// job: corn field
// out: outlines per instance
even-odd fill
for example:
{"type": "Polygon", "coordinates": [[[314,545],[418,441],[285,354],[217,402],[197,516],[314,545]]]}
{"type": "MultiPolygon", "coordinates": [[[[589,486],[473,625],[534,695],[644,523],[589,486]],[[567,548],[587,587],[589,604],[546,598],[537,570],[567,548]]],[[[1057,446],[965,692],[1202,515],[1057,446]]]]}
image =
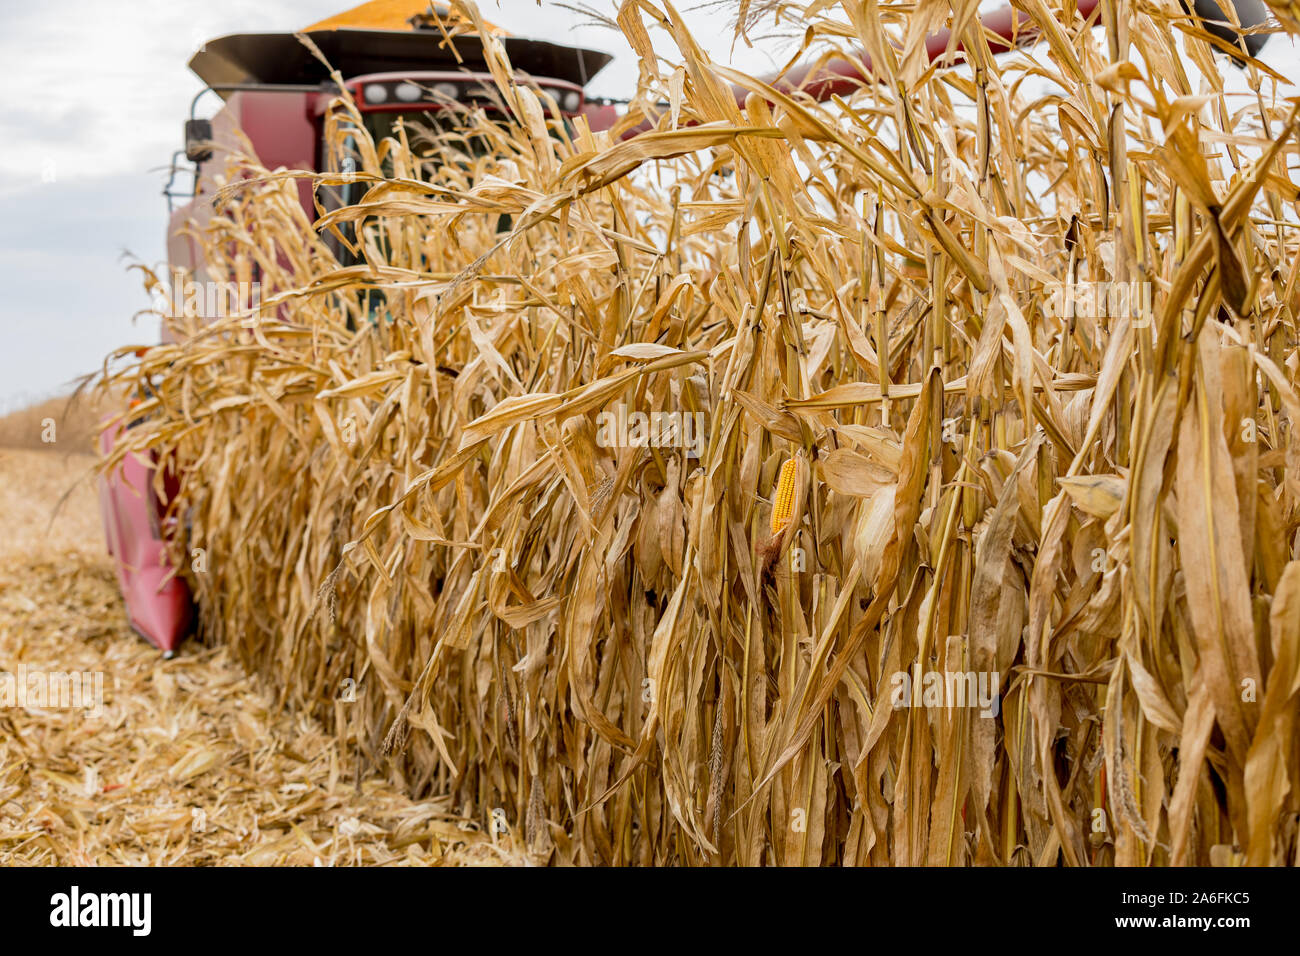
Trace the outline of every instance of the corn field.
{"type": "MultiPolygon", "coordinates": [[[[435,130],[406,124],[376,143],[345,93],[329,120],[336,165],[321,174],[232,161],[202,242],[209,277],[261,281],[262,303],[214,323],[172,319],[177,342],[107,366],[103,385],[141,396],[116,455],[152,449],[181,479],[168,525],[175,559],[197,594],[203,642],[229,644],[287,708],[316,715],[356,754],[356,775],[386,774],[415,794],[442,794],[507,828],[538,862],[630,865],[1294,865],[1300,809],[1300,451],[1296,107],[1262,63],[1239,66],[1174,0],[1105,0],[1088,24],[1067,3],[1021,2],[1042,42],[996,58],[969,2],[736,2],[737,43],[770,30],[792,33],[791,63],[868,52],[874,73],[855,94],[820,102],[712,62],[668,0],[625,0],[614,22],[641,61],[637,94],[619,128],[594,134],[513,73],[497,40],[482,32],[501,110],[465,110],[435,130]],[[303,177],[318,194],[358,181],[362,198],[310,222],[296,198],[303,177]],[[947,22],[966,53],[931,67],[920,40],[947,22]],[[1224,90],[1229,72],[1244,78],[1246,95],[1224,90]]],[[[1282,43],[1300,30],[1292,5],[1273,4],[1282,43]]]]}

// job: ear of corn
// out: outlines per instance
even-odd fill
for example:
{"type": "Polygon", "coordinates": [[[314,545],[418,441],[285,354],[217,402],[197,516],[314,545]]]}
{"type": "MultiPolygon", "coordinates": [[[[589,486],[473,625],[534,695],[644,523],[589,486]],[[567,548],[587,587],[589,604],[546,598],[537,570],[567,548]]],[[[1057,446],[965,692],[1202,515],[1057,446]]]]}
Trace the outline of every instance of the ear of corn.
{"type": "MultiPolygon", "coordinates": [[[[114,455],[154,447],[183,474],[177,556],[204,547],[210,570],[193,578],[208,639],[228,643],[288,704],[325,721],[366,767],[485,814],[498,807],[540,859],[578,863],[1125,864],[1297,861],[1300,763],[1294,739],[1300,636],[1297,262],[1294,110],[1263,71],[1245,72],[1252,97],[1225,92],[1210,47],[1173,6],[1116,5],[1099,29],[1036,22],[1051,43],[996,61],[978,30],[963,35],[971,63],[928,72],[916,51],[878,58],[881,82],[824,105],[726,73],[756,92],[743,112],[715,88],[721,74],[664,4],[626,5],[620,23],[645,54],[643,13],[665,25],[684,69],[647,64],[629,126],[672,102],[657,131],[628,141],[554,123],[526,86],[502,86],[503,122],[475,113],[455,135],[413,129],[379,144],[355,132],[357,177],[370,191],[313,228],[299,209],[291,174],[236,163],[203,240],[214,277],[257,263],[269,315],[250,331],[234,317],[150,351],[113,382],[147,398],[114,455]],[[757,587],[753,542],[775,461],[813,447],[816,479],[786,461],[772,497],[771,532],[808,519],[797,557],[757,587]],[[996,677],[998,712],[926,705],[919,679],[929,673],[996,677]],[[697,446],[647,440],[649,415],[703,415],[697,446]],[[321,235],[354,226],[363,265],[342,270],[321,235]],[[924,716],[894,704],[899,677],[910,675],[924,716]],[[1115,305],[1107,292],[1146,282],[1145,294],[1115,305]],[[337,702],[344,680],[357,681],[356,702],[337,702]]],[[[923,14],[914,3],[881,2],[872,18],[848,1],[782,4],[815,52],[890,49],[923,14]]],[[[329,126],[336,149],[360,119],[346,102],[329,126]]],[[[488,46],[490,66],[509,76],[499,45],[488,46]]]]}
{"type": "Polygon", "coordinates": [[[782,466],[774,495],[770,520],[770,531],[773,538],[783,533],[792,522],[796,488],[799,467],[797,459],[791,457],[782,466]]]}

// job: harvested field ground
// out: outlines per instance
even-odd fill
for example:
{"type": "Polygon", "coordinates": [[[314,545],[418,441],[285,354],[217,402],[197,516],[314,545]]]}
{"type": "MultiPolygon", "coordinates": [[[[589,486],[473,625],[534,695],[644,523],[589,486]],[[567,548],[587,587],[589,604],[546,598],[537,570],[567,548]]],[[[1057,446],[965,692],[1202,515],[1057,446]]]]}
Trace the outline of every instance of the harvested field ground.
{"type": "Polygon", "coordinates": [[[92,395],[83,394],[75,397],[67,396],[55,397],[4,416],[0,418],[0,448],[50,451],[50,440],[54,438],[57,448],[65,452],[73,449],[86,452],[92,451],[99,423],[107,414],[99,399],[92,395]]]}
{"type": "Polygon", "coordinates": [[[92,457],[0,448],[0,507],[5,533],[0,539],[0,672],[98,672],[103,674],[102,714],[82,710],[0,706],[0,865],[230,864],[371,865],[498,865],[519,859],[504,841],[494,844],[476,823],[463,819],[446,800],[410,801],[401,787],[370,772],[357,788],[355,756],[343,753],[315,722],[280,712],[225,651],[187,644],[177,658],[167,662],[129,628],[110,559],[104,553],[94,485],[86,477],[92,457]],[[54,523],[49,518],[58,500],[70,487],[74,488],[54,523]]]}

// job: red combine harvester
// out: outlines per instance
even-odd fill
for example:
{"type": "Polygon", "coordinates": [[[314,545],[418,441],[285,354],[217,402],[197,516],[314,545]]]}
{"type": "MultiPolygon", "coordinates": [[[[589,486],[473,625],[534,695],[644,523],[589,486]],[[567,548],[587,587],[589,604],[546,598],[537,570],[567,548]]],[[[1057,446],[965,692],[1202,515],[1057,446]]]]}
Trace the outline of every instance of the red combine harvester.
{"type": "MultiPolygon", "coordinates": [[[[200,288],[208,281],[198,244],[189,234],[207,223],[218,176],[243,133],[264,166],[319,171],[338,169],[338,157],[328,156],[324,133],[328,111],[339,93],[323,63],[293,34],[239,34],[212,40],[190,60],[189,67],[206,85],[192,105],[182,154],[193,166],[193,191],[179,195],[190,201],[171,212],[167,235],[169,270],[174,282],[178,272],[200,288]],[[212,121],[193,117],[200,98],[211,90],[226,101],[212,121]]],[[[446,3],[406,0],[373,0],[303,31],[342,76],[373,137],[388,136],[397,120],[428,120],[454,103],[490,102],[491,83],[479,36],[465,33],[449,37],[443,28],[457,19],[446,3]]],[[[100,480],[100,499],[109,551],[116,558],[119,580],[133,628],[170,657],[187,633],[194,617],[189,587],[170,565],[165,548],[167,504],[176,489],[175,476],[166,476],[163,498],[153,491],[155,464],[129,455],[122,467],[100,480]]],[[[609,129],[619,118],[612,103],[588,99],[584,87],[611,61],[609,54],[513,37],[491,26],[522,79],[550,94],[567,121],[584,114],[593,130],[609,129]]],[[[802,91],[821,101],[852,92],[870,77],[871,63],[865,55],[796,69],[767,81],[782,92],[802,91]]],[[[997,54],[1039,39],[1026,16],[1007,7],[981,18],[992,50],[997,54]]],[[[1213,0],[1194,0],[1207,29],[1228,44],[1254,56],[1266,38],[1260,34],[1240,36],[1213,0]]],[[[1260,25],[1268,15],[1260,0],[1234,0],[1239,23],[1248,28],[1260,25]]],[[[945,55],[951,39],[946,29],[926,38],[926,53],[931,62],[945,55]]],[[[351,186],[321,197],[327,209],[358,200],[360,187],[351,186]]],[[[311,181],[299,182],[300,201],[310,219],[317,218],[311,181]]],[[[1077,0],[1078,15],[1096,25],[1098,0],[1077,0]]],[[[108,454],[126,424],[101,434],[101,451],[108,454]]],[[[199,316],[211,315],[212,299],[202,295],[199,316]]],[[[177,168],[174,157],[171,181],[165,191],[171,205],[177,168]]],[[[743,105],[748,91],[736,88],[737,102],[743,105]]],[[[648,121],[625,135],[651,128],[648,121]]],[[[336,252],[349,265],[346,248],[336,252]]]]}

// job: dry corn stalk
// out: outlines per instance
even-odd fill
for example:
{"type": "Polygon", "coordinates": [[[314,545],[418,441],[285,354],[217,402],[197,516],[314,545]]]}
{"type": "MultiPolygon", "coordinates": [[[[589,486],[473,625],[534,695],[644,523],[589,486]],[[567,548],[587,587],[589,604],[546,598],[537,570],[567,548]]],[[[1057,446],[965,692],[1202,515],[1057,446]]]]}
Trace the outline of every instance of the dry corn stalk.
{"type": "Polygon", "coordinates": [[[155,348],[115,382],[152,388],[122,449],[155,447],[185,475],[177,507],[210,569],[195,578],[206,640],[228,643],[292,705],[323,717],[371,768],[509,820],[546,859],[585,863],[1126,864],[1295,861],[1300,759],[1294,734],[1300,676],[1297,284],[1295,112],[1262,66],[1243,72],[1250,96],[1229,96],[1205,35],[1174,3],[1108,5],[1100,31],[1024,6],[1048,41],[1028,54],[996,60],[964,7],[955,16],[969,62],[948,71],[926,70],[915,40],[955,14],[949,4],[781,3],[804,26],[804,55],[869,50],[880,82],[821,105],[710,62],[668,3],[637,0],[618,19],[646,66],[628,127],[651,115],[657,128],[633,139],[559,128],[489,44],[508,120],[466,115],[464,138],[406,130],[377,144],[360,135],[356,167],[370,191],[317,225],[355,225],[363,264],[341,269],[295,203],[292,171],[236,170],[204,242],[216,277],[256,263],[285,319],[190,328],[181,344],[155,348]],[[951,705],[952,674],[996,687],[996,709],[951,705]],[[700,442],[664,440],[655,415],[702,423],[700,442]],[[782,515],[797,455],[807,460],[805,500],[782,515]],[[766,575],[763,545],[780,522],[785,554],[766,575]],[[647,30],[670,36],[676,59],[654,62],[647,30]],[[355,704],[336,700],[344,680],[358,683],[355,704]],[[761,504],[775,487],[777,504],[765,529],[761,504]],[[726,84],[753,91],[742,111],[726,84]]]}

